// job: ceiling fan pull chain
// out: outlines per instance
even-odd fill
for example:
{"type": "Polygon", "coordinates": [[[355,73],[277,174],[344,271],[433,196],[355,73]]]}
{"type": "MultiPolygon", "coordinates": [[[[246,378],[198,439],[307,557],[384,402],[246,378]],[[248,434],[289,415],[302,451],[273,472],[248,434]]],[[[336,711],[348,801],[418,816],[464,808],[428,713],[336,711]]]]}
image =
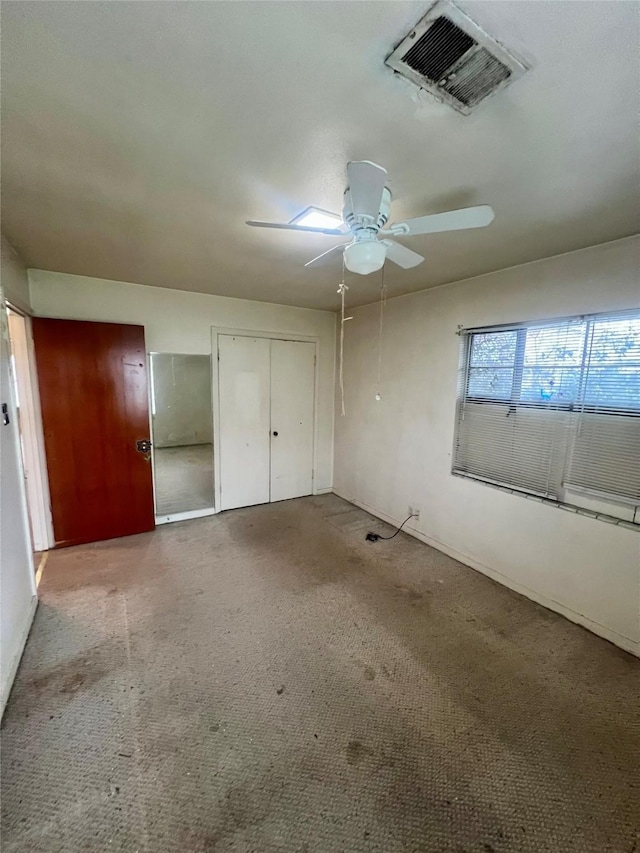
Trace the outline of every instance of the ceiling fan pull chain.
{"type": "Polygon", "coordinates": [[[339,383],[341,395],[341,413],[344,418],[345,414],[343,369],[344,357],[344,325],[346,321],[352,319],[352,317],[345,318],[345,292],[349,289],[344,280],[345,267],[343,259],[343,275],[337,291],[341,296],[341,317],[340,340],[340,353],[339,376],[339,383]]]}
{"type": "Polygon", "coordinates": [[[379,327],[378,358],[377,388],[377,392],[375,396],[376,401],[381,401],[381,396],[380,391],[381,385],[382,350],[383,325],[384,319],[384,311],[386,304],[387,289],[385,283],[385,266],[382,267],[382,278],[380,292],[380,304],[379,327]]]}

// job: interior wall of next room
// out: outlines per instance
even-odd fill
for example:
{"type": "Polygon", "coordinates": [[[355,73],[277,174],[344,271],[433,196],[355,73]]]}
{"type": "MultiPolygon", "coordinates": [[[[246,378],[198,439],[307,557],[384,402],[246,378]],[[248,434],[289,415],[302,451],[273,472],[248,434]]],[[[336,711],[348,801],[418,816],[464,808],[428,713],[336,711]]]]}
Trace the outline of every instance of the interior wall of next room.
{"type": "Polygon", "coordinates": [[[640,304],[638,281],[640,237],[625,239],[387,301],[383,325],[381,399],[377,400],[379,309],[376,304],[348,311],[354,316],[345,329],[344,377],[346,416],[336,407],[334,491],[389,520],[404,520],[409,506],[420,508],[420,521],[407,525],[419,536],[462,561],[579,622],[633,652],[640,650],[640,539],[637,532],[550,506],[451,474],[460,343],[457,326],[472,327],[635,308],[640,304]]]}
{"type": "Polygon", "coordinates": [[[176,354],[152,355],[151,367],[153,402],[153,443],[156,448],[210,444],[213,440],[211,364],[209,360],[200,356],[176,354]]]}
{"type": "MultiPolygon", "coordinates": [[[[29,270],[30,292],[35,316],[108,322],[144,324],[147,350],[151,352],[201,354],[211,354],[211,331],[213,327],[314,337],[318,339],[318,377],[315,491],[330,490],[333,478],[333,428],[335,337],[335,313],[154,287],[38,270],[29,270]]],[[[306,286],[301,274],[300,287],[306,286]]]]}

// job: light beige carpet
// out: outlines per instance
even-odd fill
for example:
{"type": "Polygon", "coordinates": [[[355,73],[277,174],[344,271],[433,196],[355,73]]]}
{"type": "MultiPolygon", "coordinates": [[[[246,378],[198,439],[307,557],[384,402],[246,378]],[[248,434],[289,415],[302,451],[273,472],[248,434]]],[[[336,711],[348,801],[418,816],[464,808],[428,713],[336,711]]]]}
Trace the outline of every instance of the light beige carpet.
{"type": "Polygon", "coordinates": [[[640,662],[604,641],[403,534],[389,542],[365,543],[366,530],[386,527],[331,495],[251,508],[164,527],[154,533],[50,553],[41,590],[42,600],[3,725],[2,764],[3,853],[74,851],[289,853],[519,852],[636,853],[640,798],[638,677],[640,662]]]}

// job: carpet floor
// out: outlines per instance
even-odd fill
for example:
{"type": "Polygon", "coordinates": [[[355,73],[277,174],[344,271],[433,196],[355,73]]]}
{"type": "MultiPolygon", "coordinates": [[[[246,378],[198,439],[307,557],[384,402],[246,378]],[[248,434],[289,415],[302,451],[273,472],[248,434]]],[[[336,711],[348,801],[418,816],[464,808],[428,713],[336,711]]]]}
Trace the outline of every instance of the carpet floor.
{"type": "Polygon", "coordinates": [[[331,494],[245,509],[163,527],[152,533],[51,552],[40,589],[41,602],[2,726],[2,851],[126,851],[143,853],[411,853],[565,853],[637,853],[640,810],[638,660],[575,625],[402,533],[390,542],[365,543],[367,529],[386,530],[386,526],[331,494]]]}

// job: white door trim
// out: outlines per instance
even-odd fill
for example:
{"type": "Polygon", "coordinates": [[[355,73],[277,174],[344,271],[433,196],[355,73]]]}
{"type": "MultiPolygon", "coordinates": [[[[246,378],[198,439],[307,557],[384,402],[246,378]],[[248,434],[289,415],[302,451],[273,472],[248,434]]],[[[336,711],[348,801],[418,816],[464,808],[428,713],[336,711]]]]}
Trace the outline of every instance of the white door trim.
{"type": "Polygon", "coordinates": [[[260,330],[219,327],[213,326],[212,331],[212,390],[213,414],[214,492],[215,512],[220,511],[221,504],[220,452],[219,372],[218,339],[219,335],[231,335],[243,337],[259,337],[274,340],[287,340],[315,343],[314,396],[313,441],[313,494],[316,495],[317,449],[318,421],[319,378],[318,371],[320,348],[319,337],[286,332],[276,332],[260,330]]]}
{"type": "Polygon", "coordinates": [[[24,318],[24,337],[11,343],[16,366],[17,380],[19,386],[22,419],[20,432],[29,479],[26,493],[33,540],[33,550],[38,551],[48,550],[54,546],[54,539],[47,468],[35,353],[32,331],[31,317],[8,302],[7,306],[11,312],[24,318]]]}
{"type": "Polygon", "coordinates": [[[203,508],[203,509],[156,515],[155,522],[157,526],[168,523],[193,519],[200,518],[216,514],[216,511],[213,507],[203,508]]]}

